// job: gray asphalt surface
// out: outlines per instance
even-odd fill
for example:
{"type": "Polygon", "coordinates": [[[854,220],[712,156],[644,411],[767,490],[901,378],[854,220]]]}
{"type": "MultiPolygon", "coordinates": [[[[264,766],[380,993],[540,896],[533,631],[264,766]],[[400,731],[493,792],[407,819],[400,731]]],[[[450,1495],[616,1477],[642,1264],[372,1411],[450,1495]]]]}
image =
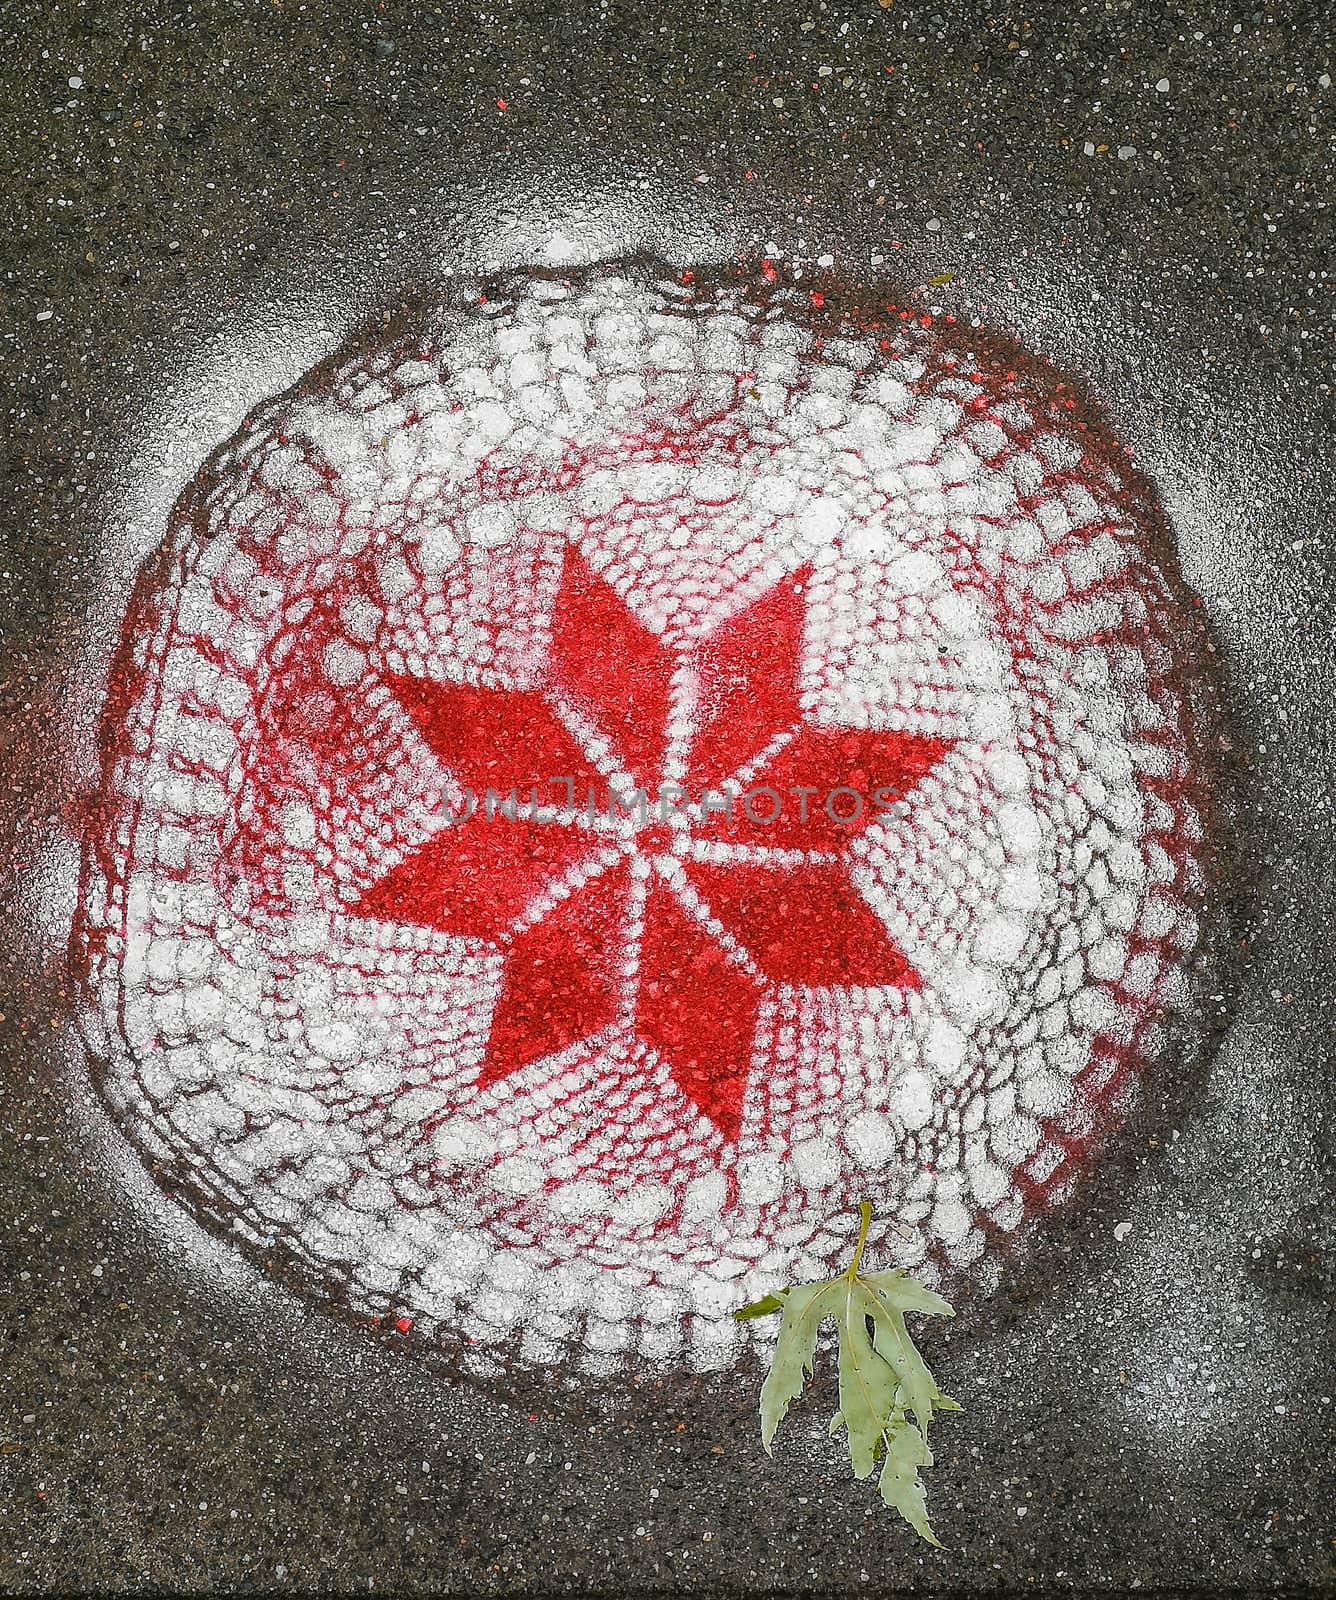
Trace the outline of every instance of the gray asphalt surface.
{"type": "Polygon", "coordinates": [[[7,1592],[301,1589],[472,1593],[1327,1592],[1336,1580],[1332,1182],[1332,707],[1333,49],[1322,6],[1265,11],[1106,5],[1010,12],[908,3],[679,7],[203,4],[10,6],[0,20],[3,503],[4,977],[0,995],[0,1588],[7,1592]],[[230,413],[229,374],[201,357],[276,327],[343,322],[446,266],[517,254],[551,216],[576,237],[702,252],[886,262],[928,302],[998,325],[1079,371],[1105,399],[1163,492],[1224,654],[1244,795],[1231,976],[1220,987],[1221,1045],[1205,1078],[1150,1099],[1080,1205],[1056,1220],[1042,1256],[934,1346],[938,1377],[968,1408],[946,1422],[929,1496],[947,1553],[918,1546],[810,1423],[767,1460],[756,1442],[754,1376],[567,1392],[515,1409],[431,1378],[386,1344],[314,1310],[178,1220],[98,1121],[80,1066],[50,853],[71,836],[92,705],[80,651],[124,602],[134,543],[110,509],[135,471],[188,474],[230,413]]]}

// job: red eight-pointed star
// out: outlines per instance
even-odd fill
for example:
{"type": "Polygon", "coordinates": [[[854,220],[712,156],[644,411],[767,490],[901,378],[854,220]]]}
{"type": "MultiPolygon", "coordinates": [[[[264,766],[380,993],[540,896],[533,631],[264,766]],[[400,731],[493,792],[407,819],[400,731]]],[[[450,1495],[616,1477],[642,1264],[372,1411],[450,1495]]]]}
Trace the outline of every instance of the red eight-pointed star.
{"type": "Polygon", "coordinates": [[[418,847],[361,895],[352,912],[495,942],[506,956],[479,1087],[485,1087],[626,1017],[665,1062],[678,1087],[729,1141],[738,1135],[760,1003],[769,985],[917,987],[917,973],[858,891],[843,861],[849,840],[881,809],[912,788],[947,751],[948,741],[904,732],[820,727],[801,716],[799,678],[808,569],[791,574],[689,651],[670,649],[629,611],[615,591],[571,551],[554,611],[550,678],[543,690],[501,690],[391,674],[390,687],[435,755],[472,793],[526,791],[559,776],[575,783],[575,805],[476,810],[418,847]],[[660,774],[658,800],[617,824],[582,805],[588,791],[608,793],[607,759],[578,730],[592,726],[636,787],[660,774]],[[762,788],[777,792],[784,806],[774,821],[759,821],[740,803],[723,813],[724,786],[744,772],[764,817],[775,807],[762,788]],[[857,791],[862,803],[851,821],[835,820],[823,802],[838,788],[857,791]]]}

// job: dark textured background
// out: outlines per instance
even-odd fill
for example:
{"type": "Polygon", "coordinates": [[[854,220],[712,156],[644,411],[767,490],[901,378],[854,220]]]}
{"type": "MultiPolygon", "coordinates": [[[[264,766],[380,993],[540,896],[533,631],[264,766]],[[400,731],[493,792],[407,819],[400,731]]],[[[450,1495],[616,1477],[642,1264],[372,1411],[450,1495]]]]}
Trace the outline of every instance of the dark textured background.
{"type": "Polygon", "coordinates": [[[241,5],[8,4],[0,18],[2,518],[4,983],[0,990],[0,1589],[306,1589],[580,1593],[947,1590],[1322,1591],[1335,1581],[1332,1316],[1332,654],[1333,62],[1327,9],[1038,4],[1023,11],[907,0],[769,5],[241,5]],[[262,307],[366,309],[402,280],[583,206],[595,234],[611,210],[623,235],[798,256],[885,254],[909,285],[956,274],[926,296],[997,322],[1084,370],[1161,482],[1223,647],[1245,789],[1242,856],[1250,883],[1231,937],[1240,961],[1225,1041],[1209,1078],[1169,1112],[1145,1110],[1095,1188],[1055,1225],[1040,1264],[935,1346],[935,1366],[968,1410],[944,1421],[929,1497],[947,1555],[917,1545],[804,1419],[769,1462],[754,1439],[754,1380],[568,1396],[559,1412],[515,1410],[442,1386],[399,1356],[288,1297],[157,1205],[88,1109],[57,938],[34,934],[19,891],[41,881],[43,850],[67,834],[88,698],[73,669],[89,618],[123,603],[124,571],[90,559],[107,542],[107,490],[128,467],[126,427],[201,344],[262,307]]]}

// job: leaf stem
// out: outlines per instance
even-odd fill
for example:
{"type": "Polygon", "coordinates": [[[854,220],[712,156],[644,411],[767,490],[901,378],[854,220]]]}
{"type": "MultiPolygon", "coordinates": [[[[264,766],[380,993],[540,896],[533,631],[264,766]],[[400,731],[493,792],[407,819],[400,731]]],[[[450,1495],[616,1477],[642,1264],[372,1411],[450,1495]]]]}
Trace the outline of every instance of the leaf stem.
{"type": "Polygon", "coordinates": [[[858,1272],[864,1247],[872,1218],[872,1206],[870,1201],[864,1200],[860,1204],[861,1218],[861,1227],[853,1256],[845,1276],[852,1283],[858,1272]]]}

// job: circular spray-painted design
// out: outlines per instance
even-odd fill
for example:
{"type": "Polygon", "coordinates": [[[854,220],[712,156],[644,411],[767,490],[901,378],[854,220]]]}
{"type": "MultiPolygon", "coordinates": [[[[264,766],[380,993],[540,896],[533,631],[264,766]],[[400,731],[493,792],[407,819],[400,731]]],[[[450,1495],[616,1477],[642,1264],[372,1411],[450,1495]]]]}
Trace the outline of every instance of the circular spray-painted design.
{"type": "Polygon", "coordinates": [[[874,1199],[884,1254],[939,1281],[996,1280],[998,1248],[1072,1181],[1184,1008],[1209,862],[1203,639],[1169,572],[1161,517],[1107,433],[1058,374],[1009,348],[864,295],[858,307],[764,279],[683,277],[637,263],[564,277],[528,273],[387,322],[255,412],[191,483],[129,607],[105,720],[103,789],[76,928],[101,1092],[167,1185],[203,1217],[278,1256],[306,1283],[482,1369],[568,1357],[597,1370],[634,1354],[717,1367],[757,1333],[728,1313],[756,1291],[839,1267],[860,1197],[874,1199]]]}

